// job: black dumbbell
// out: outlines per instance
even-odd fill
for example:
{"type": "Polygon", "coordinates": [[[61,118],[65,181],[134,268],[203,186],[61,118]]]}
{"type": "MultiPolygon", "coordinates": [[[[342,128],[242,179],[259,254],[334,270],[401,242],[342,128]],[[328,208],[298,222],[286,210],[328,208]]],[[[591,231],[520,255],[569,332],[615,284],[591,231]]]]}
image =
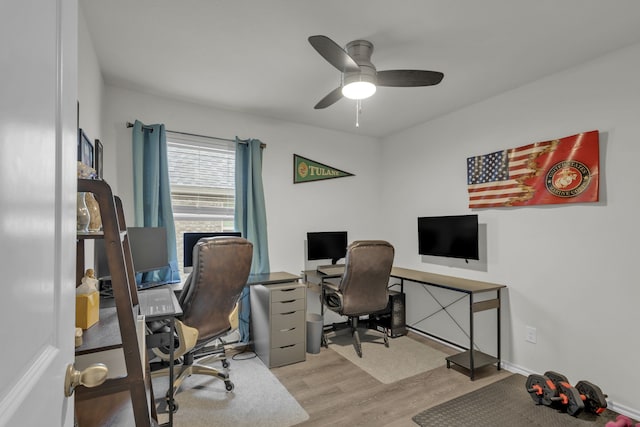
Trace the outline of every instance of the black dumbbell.
{"type": "Polygon", "coordinates": [[[553,371],[547,371],[544,375],[550,379],[554,384],[558,393],[558,397],[554,399],[554,403],[560,404],[560,408],[566,411],[569,415],[578,416],[585,408],[584,402],[580,393],[575,387],[570,384],[567,378],[563,375],[553,371]]]}
{"type": "Polygon", "coordinates": [[[587,381],[581,380],[574,386],[580,393],[580,395],[584,397],[583,399],[586,411],[597,414],[603,413],[607,406],[606,397],[608,396],[604,394],[599,387],[587,381]]]}
{"type": "Polygon", "coordinates": [[[554,400],[558,395],[555,385],[547,376],[541,375],[533,374],[528,376],[526,384],[527,390],[534,401],[538,405],[542,405],[551,406],[554,400]]]}

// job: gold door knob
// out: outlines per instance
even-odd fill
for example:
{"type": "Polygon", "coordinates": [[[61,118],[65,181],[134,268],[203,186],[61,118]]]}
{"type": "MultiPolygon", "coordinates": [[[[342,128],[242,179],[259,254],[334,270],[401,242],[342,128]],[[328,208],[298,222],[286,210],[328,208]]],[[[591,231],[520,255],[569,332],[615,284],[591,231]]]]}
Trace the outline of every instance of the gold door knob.
{"type": "Polygon", "coordinates": [[[101,385],[106,381],[108,373],[108,369],[106,365],[101,363],[96,363],[81,371],[76,370],[72,364],[68,364],[65,377],[64,392],[66,397],[70,397],[78,385],[82,385],[86,387],[95,387],[101,385]]]}

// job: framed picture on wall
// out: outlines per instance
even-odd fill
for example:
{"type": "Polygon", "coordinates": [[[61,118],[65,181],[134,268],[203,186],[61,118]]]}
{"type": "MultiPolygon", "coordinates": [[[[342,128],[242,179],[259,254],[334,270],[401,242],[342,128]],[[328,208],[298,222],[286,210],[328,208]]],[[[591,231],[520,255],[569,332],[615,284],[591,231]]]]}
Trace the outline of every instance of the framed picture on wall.
{"type": "Polygon", "coordinates": [[[96,175],[98,179],[103,179],[103,145],[99,139],[95,139],[94,168],[96,171],[96,175]]]}
{"type": "Polygon", "coordinates": [[[82,129],[79,129],[78,142],[78,160],[87,166],[93,168],[94,166],[94,148],[90,140],[87,136],[82,129]]]}

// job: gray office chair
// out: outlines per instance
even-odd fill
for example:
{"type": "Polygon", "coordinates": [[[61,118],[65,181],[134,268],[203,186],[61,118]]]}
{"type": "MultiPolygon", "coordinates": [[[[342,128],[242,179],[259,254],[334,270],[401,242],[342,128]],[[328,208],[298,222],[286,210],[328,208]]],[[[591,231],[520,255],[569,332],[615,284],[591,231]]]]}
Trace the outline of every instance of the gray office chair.
{"type": "MultiPolygon", "coordinates": [[[[348,245],[344,271],[339,284],[323,282],[321,299],[323,306],[337,313],[348,317],[348,325],[354,338],[354,346],[359,357],[363,357],[359,334],[357,329],[359,317],[379,313],[386,309],[388,302],[388,286],[394,255],[394,247],[386,241],[374,240],[368,241],[356,241],[348,245]]],[[[384,339],[385,347],[389,346],[387,334],[385,332],[384,339]]],[[[327,347],[327,339],[326,335],[322,338],[327,347]]]]}
{"type": "MultiPolygon", "coordinates": [[[[249,275],[253,252],[253,244],[241,237],[213,237],[200,239],[194,248],[193,256],[194,264],[193,271],[187,279],[178,300],[184,313],[176,322],[177,344],[174,354],[174,361],[181,361],[180,365],[175,366],[173,392],[174,396],[186,378],[193,374],[209,375],[224,380],[227,391],[232,391],[234,386],[226,369],[220,370],[204,364],[220,358],[225,369],[229,366],[223,345],[212,350],[206,345],[216,341],[228,333],[233,326],[237,327],[237,312],[238,302],[249,275]]],[[[151,373],[152,377],[169,374],[169,369],[165,368],[151,373]]],[[[155,351],[163,359],[168,359],[166,350],[155,351]]],[[[160,325],[150,326],[151,331],[157,331],[160,325]]]]}

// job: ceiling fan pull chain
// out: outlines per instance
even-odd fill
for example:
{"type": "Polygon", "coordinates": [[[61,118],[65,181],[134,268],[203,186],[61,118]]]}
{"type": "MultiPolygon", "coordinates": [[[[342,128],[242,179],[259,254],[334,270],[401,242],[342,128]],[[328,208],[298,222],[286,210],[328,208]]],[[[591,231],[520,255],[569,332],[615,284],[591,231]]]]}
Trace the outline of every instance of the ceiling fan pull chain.
{"type": "Polygon", "coordinates": [[[356,103],[356,127],[359,127],[359,116],[361,112],[361,100],[357,100],[356,103]]]}

